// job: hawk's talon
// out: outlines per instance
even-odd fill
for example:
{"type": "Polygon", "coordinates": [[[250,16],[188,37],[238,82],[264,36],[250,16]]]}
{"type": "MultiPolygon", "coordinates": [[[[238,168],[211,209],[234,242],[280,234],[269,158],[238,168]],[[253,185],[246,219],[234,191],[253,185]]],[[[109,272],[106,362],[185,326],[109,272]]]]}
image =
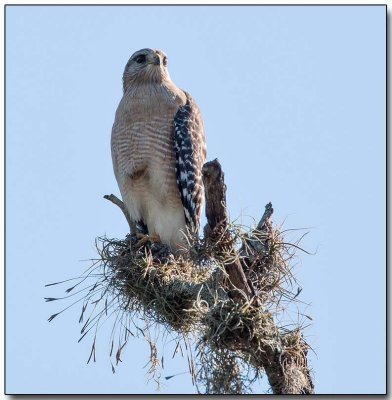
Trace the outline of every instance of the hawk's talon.
{"type": "Polygon", "coordinates": [[[160,243],[161,241],[159,235],[153,234],[155,235],[150,235],[141,233],[137,232],[139,233],[136,233],[136,237],[138,240],[138,241],[135,246],[135,247],[139,248],[143,246],[148,242],[153,243],[160,243]]]}
{"type": "Polygon", "coordinates": [[[139,248],[143,246],[148,242],[149,238],[149,236],[145,234],[140,233],[136,233],[136,237],[138,240],[135,246],[137,247],[135,248],[139,248]]]}

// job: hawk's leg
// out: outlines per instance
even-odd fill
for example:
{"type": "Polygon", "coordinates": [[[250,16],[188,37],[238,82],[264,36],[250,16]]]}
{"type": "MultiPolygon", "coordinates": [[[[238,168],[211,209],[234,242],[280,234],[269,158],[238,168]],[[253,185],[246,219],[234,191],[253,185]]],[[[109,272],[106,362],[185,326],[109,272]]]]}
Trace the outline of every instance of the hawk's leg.
{"type": "Polygon", "coordinates": [[[130,223],[130,228],[132,237],[133,236],[137,235],[137,225],[135,221],[131,220],[130,223]]]}
{"type": "Polygon", "coordinates": [[[155,234],[149,234],[147,226],[143,221],[131,221],[131,247],[133,243],[136,248],[144,246],[148,242],[154,243],[158,243],[161,241],[159,235],[155,234]]]}
{"type": "Polygon", "coordinates": [[[138,239],[137,238],[137,225],[135,221],[131,220],[129,221],[130,231],[130,248],[132,251],[132,247],[136,245],[138,239]]]}
{"type": "Polygon", "coordinates": [[[137,232],[136,237],[138,240],[136,247],[139,248],[143,246],[148,242],[152,243],[160,243],[161,241],[159,235],[155,234],[150,235],[142,233],[138,233],[137,232]]]}

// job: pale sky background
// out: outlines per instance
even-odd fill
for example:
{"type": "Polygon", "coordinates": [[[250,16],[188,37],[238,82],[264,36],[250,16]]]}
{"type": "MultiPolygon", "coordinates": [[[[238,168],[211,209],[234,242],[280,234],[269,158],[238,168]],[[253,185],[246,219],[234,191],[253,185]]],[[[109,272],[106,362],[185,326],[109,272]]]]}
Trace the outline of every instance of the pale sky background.
{"type": "MultiPolygon", "coordinates": [[[[116,374],[112,374],[108,355],[110,330],[100,333],[96,363],[86,365],[92,341],[88,338],[78,344],[80,306],[72,308],[49,324],[46,318],[69,303],[44,303],[43,297],[63,295],[59,287],[45,288],[44,284],[74,277],[90,265],[82,260],[95,257],[94,240],[96,236],[124,237],[128,224],[117,208],[102,198],[104,194],[119,193],[111,165],[110,134],[115,111],[122,94],[121,76],[125,65],[132,52],[145,47],[160,48],[168,54],[171,79],[194,96],[204,114],[209,160],[218,157],[225,171],[231,217],[250,223],[261,216],[265,204],[270,200],[275,208],[274,222],[288,228],[311,227],[302,245],[316,255],[303,254],[295,272],[303,288],[300,299],[309,304],[305,312],[314,318],[305,335],[317,354],[309,353],[317,393],[384,393],[386,389],[385,303],[386,299],[385,196],[386,163],[385,64],[385,6],[220,7],[150,7],[7,7],[6,21],[6,389],[8,394],[65,393],[156,393],[154,383],[145,381],[149,348],[141,338],[129,343],[116,374]]],[[[188,373],[167,381],[160,393],[195,393],[188,373]]],[[[187,371],[187,361],[178,357],[171,361],[172,345],[165,346],[165,376],[187,371]]],[[[254,387],[254,393],[263,393],[269,389],[265,379],[254,387]]]]}

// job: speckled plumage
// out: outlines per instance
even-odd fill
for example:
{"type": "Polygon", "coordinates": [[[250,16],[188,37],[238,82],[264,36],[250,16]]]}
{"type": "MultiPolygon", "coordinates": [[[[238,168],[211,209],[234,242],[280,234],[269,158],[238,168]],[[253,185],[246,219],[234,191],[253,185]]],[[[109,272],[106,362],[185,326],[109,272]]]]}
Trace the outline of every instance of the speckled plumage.
{"type": "Polygon", "coordinates": [[[123,201],[133,221],[142,223],[147,227],[149,235],[159,235],[161,241],[176,249],[181,245],[186,227],[198,233],[200,222],[204,192],[201,177],[201,169],[205,161],[206,152],[203,122],[199,109],[190,95],[177,87],[171,80],[166,67],[167,59],[164,53],[158,50],[142,49],[132,55],[125,68],[123,78],[124,93],[116,112],[111,141],[114,172],[119,186],[123,201]]]}

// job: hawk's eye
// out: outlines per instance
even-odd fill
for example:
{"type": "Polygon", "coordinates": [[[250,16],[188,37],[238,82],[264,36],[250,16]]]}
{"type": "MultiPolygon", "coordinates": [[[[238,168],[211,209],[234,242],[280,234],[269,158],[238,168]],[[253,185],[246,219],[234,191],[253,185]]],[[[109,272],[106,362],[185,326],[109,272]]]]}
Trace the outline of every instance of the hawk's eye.
{"type": "Polygon", "coordinates": [[[166,55],[163,59],[163,65],[166,66],[168,61],[166,55]]]}
{"type": "Polygon", "coordinates": [[[146,56],[144,55],[140,55],[136,57],[135,61],[140,64],[146,61],[146,56]]]}

